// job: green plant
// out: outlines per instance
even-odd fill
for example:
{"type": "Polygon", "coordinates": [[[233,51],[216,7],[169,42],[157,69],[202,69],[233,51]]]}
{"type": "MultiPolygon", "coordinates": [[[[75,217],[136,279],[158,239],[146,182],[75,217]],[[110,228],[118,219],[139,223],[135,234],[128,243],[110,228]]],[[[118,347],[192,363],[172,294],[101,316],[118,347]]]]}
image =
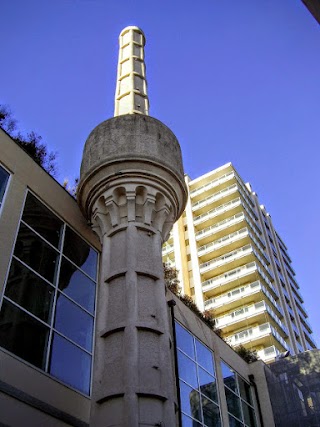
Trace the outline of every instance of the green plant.
{"type": "Polygon", "coordinates": [[[242,345],[240,345],[234,348],[234,349],[237,354],[244,360],[248,363],[251,363],[256,361],[259,360],[256,350],[251,350],[246,348],[242,345]]]}

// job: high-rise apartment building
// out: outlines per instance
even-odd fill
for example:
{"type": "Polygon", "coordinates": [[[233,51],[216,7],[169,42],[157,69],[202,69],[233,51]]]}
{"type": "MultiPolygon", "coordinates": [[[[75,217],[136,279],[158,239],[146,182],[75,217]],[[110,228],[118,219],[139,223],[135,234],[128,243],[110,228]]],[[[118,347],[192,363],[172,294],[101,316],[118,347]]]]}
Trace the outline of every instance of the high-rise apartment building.
{"type": "Polygon", "coordinates": [[[242,345],[249,349],[255,349],[261,359],[267,362],[272,361],[280,354],[288,351],[293,355],[316,347],[303,302],[287,250],[286,246],[273,226],[271,219],[264,206],[259,204],[258,197],[252,190],[249,184],[245,184],[231,163],[229,163],[193,180],[186,178],[189,190],[188,202],[184,214],[175,225],[170,238],[163,248],[163,259],[178,269],[183,292],[192,296],[200,309],[212,311],[216,319],[216,324],[225,340],[233,346],[242,345]]]}

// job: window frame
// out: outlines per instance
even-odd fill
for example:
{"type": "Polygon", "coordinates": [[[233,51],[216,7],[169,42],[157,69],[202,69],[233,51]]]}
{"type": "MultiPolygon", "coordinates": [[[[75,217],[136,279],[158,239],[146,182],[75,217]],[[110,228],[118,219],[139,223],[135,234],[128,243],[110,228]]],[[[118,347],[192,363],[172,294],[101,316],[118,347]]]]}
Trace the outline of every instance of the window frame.
{"type": "Polygon", "coordinates": [[[0,168],[4,170],[4,171],[8,173],[8,178],[6,183],[5,188],[2,199],[0,199],[0,217],[5,203],[8,192],[9,187],[11,183],[12,175],[8,168],[6,168],[1,162],[0,164],[0,168]]]}
{"type": "MultiPolygon", "coordinates": [[[[22,358],[4,347],[0,346],[0,350],[9,354],[21,362],[27,365],[65,386],[86,397],[91,397],[92,392],[93,374],[93,363],[95,355],[96,323],[96,312],[98,297],[100,250],[94,246],[54,210],[33,191],[27,188],[24,198],[20,213],[16,231],[5,278],[3,289],[0,295],[0,312],[1,312],[4,300],[8,302],[40,323],[48,328],[48,339],[46,345],[45,368],[43,369],[22,358]],[[13,260],[20,263],[32,273],[49,285],[54,289],[54,295],[52,303],[50,320],[45,321],[35,315],[30,311],[21,305],[5,295],[9,276],[13,260]],[[90,355],[91,359],[90,368],[90,380],[87,393],[66,382],[50,373],[50,360],[54,334],[58,335],[75,347],[90,355]],[[14,254],[21,224],[28,228],[40,239],[56,251],[58,255],[58,260],[53,281],[51,282],[14,254]],[[55,328],[55,318],[58,293],[84,312],[92,317],[92,341],[91,352],[55,328]],[[61,234],[58,248],[54,245],[22,219],[24,212],[27,198],[30,193],[39,203],[43,205],[55,216],[61,221],[61,234]],[[78,302],[59,288],[60,276],[61,267],[63,260],[71,264],[78,271],[95,284],[94,297],[94,307],[92,313],[78,302]],[[95,278],[92,277],[63,253],[64,241],[67,227],[89,246],[96,254],[95,278]]],[[[7,187],[5,191],[7,191],[9,181],[8,179],[7,187]]]]}

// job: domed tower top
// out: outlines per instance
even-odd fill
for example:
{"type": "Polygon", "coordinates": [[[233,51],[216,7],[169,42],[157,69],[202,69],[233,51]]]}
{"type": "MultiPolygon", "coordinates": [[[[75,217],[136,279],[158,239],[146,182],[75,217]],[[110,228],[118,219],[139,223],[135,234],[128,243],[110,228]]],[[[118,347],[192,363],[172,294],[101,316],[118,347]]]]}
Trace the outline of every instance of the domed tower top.
{"type": "Polygon", "coordinates": [[[117,83],[115,97],[115,110],[114,115],[117,116],[127,114],[140,114],[149,115],[149,104],[147,92],[146,73],[146,68],[144,60],[144,54],[145,36],[142,30],[135,26],[129,26],[121,31],[119,38],[119,53],[117,79],[117,83]]]}

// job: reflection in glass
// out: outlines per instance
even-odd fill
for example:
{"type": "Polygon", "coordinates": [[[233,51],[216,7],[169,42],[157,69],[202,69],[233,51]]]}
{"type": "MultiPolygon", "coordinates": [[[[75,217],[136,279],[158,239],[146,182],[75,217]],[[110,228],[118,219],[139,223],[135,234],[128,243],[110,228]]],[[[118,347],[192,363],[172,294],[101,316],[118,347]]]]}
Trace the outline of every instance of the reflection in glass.
{"type": "Polygon", "coordinates": [[[35,197],[29,192],[26,201],[22,218],[23,220],[53,245],[58,248],[61,236],[61,233],[63,222],[57,217],[45,206],[35,197]]]}
{"type": "Polygon", "coordinates": [[[194,420],[183,414],[182,415],[182,427],[202,427],[202,424],[201,424],[194,420]]]}
{"type": "Polygon", "coordinates": [[[84,271],[91,277],[96,280],[97,256],[97,252],[95,251],[81,238],[67,226],[66,228],[64,245],[63,252],[66,256],[84,271]]]}
{"type": "Polygon", "coordinates": [[[245,381],[238,375],[238,381],[240,393],[240,396],[247,402],[251,404],[252,404],[252,400],[251,389],[250,385],[245,381]]]}
{"type": "Polygon", "coordinates": [[[195,340],[196,346],[197,362],[210,373],[214,376],[214,368],[212,352],[210,350],[197,340],[195,340]]]}
{"type": "Polygon", "coordinates": [[[95,297],[95,283],[91,280],[79,270],[71,263],[63,258],[62,261],[60,270],[59,289],[60,289],[71,298],[83,307],[92,313],[93,313],[94,309],[95,297]]]}
{"type": "Polygon", "coordinates": [[[204,420],[204,424],[209,427],[219,427],[221,426],[220,415],[219,407],[212,402],[208,399],[206,397],[202,396],[202,407],[204,420]]]}
{"type": "Polygon", "coordinates": [[[83,392],[89,395],[90,383],[91,356],[86,353],[62,337],[55,333],[53,338],[50,362],[50,373],[64,382],[83,392]]]}
{"type": "Polygon", "coordinates": [[[0,206],[1,208],[2,201],[5,191],[9,177],[9,173],[6,171],[0,166],[0,206]]]}
{"type": "Polygon", "coordinates": [[[58,253],[25,225],[21,223],[15,247],[14,254],[16,256],[52,283],[54,280],[58,253]]]}
{"type": "Polygon", "coordinates": [[[230,413],[238,418],[242,419],[240,404],[240,398],[233,393],[232,391],[227,388],[225,388],[226,399],[227,401],[228,412],[230,412],[230,413]]]}
{"type": "Polygon", "coordinates": [[[54,327],[60,332],[81,346],[91,352],[92,346],[93,324],[93,318],[88,314],[65,297],[62,294],[58,293],[54,327]]]}
{"type": "Polygon", "coordinates": [[[180,380],[180,387],[181,407],[182,411],[186,414],[189,415],[199,421],[203,421],[201,419],[201,413],[199,393],[195,390],[188,386],[180,380]]]}
{"type": "Polygon", "coordinates": [[[244,422],[250,427],[254,427],[256,426],[255,419],[254,410],[244,402],[242,402],[242,406],[244,418],[244,422]]]}
{"type": "Polygon", "coordinates": [[[190,357],[193,359],[195,359],[194,345],[193,340],[193,336],[183,328],[180,324],[176,323],[176,329],[177,347],[179,348],[190,357]]]}
{"type": "Polygon", "coordinates": [[[222,373],[224,380],[224,384],[231,389],[237,392],[237,387],[235,375],[234,371],[230,369],[228,365],[227,365],[223,362],[221,362],[221,364],[222,373]]]}
{"type": "Polygon", "coordinates": [[[49,329],[26,313],[4,299],[0,315],[0,346],[5,348],[19,357],[44,370],[45,365],[47,342],[49,329]]]}
{"type": "Polygon", "coordinates": [[[208,397],[212,400],[216,402],[218,402],[217,389],[215,378],[199,367],[198,368],[199,379],[200,389],[201,393],[208,397]]]}
{"type": "Polygon", "coordinates": [[[230,414],[229,417],[229,427],[243,427],[243,423],[237,420],[233,417],[230,414]]]}
{"type": "Polygon", "coordinates": [[[195,363],[180,351],[178,351],[178,363],[179,377],[189,384],[194,388],[198,389],[197,375],[196,371],[196,367],[195,363]]]}
{"type": "Polygon", "coordinates": [[[50,323],[50,319],[54,294],[54,288],[18,261],[13,258],[11,266],[6,288],[5,295],[12,300],[45,322],[50,323]]]}

